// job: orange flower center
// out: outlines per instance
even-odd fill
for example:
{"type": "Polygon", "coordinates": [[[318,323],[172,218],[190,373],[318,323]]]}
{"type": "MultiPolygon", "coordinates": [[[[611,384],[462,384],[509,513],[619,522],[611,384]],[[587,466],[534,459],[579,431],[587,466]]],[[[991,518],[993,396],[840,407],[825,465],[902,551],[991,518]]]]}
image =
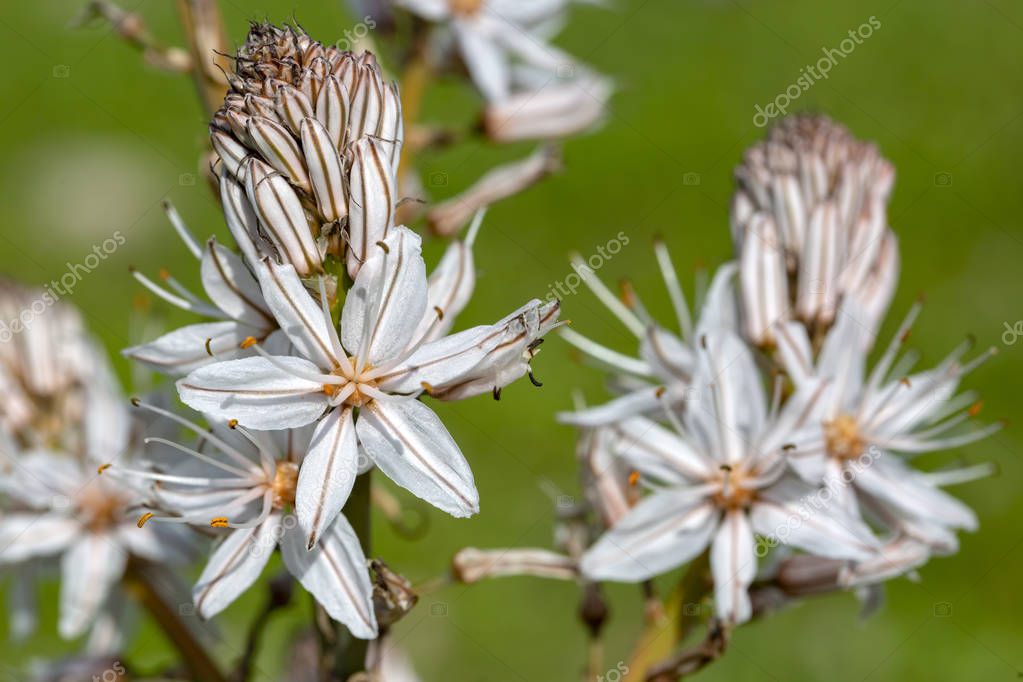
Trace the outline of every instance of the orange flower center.
{"type": "Polygon", "coordinates": [[[825,423],[824,428],[825,445],[828,452],[831,456],[840,459],[854,459],[860,456],[865,448],[865,443],[859,431],[858,424],[855,418],[847,414],[840,414],[834,419],[825,423]]]}
{"type": "Polygon", "coordinates": [[[276,464],[275,474],[271,485],[274,495],[273,503],[275,508],[280,509],[294,504],[296,497],[296,492],[299,468],[296,463],[286,460],[278,460],[276,464]]]}

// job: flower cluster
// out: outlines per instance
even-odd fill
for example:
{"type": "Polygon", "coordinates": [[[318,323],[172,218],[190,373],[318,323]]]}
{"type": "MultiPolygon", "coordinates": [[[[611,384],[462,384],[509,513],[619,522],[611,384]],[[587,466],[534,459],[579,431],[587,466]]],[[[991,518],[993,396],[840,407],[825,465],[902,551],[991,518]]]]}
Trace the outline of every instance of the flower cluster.
{"type": "Polygon", "coordinates": [[[342,511],[360,475],[375,467],[418,497],[459,518],[477,513],[480,504],[470,467],[452,436],[424,399],[456,400],[500,390],[527,373],[542,336],[557,324],[559,305],[532,300],[499,321],[451,333],[456,317],[469,301],[474,285],[472,250],[483,215],[478,214],[465,239],[454,240],[428,277],[418,234],[395,222],[397,199],[395,175],[403,137],[398,87],[385,82],[372,54],[356,55],[317,43],[299,29],[255,25],[238,53],[231,88],[211,127],[225,218],[239,248],[237,253],[211,239],[202,247],[171,208],[169,217],[186,245],[198,259],[207,303],[167,274],[162,285],[136,272],[143,285],[168,302],[213,319],[176,330],[125,354],[176,377],[180,399],[205,417],[209,430],[152,404],[137,405],[195,432],[197,447],[166,442],[185,458],[153,470],[121,470],[120,476],[151,483],[152,504],[140,524],[184,523],[226,530],[192,592],[196,608],[204,618],[217,614],[255,581],[277,547],[287,568],[331,616],[360,638],[375,638],[378,629],[368,568],[359,539],[342,511]]]}
{"type": "MultiPolygon", "coordinates": [[[[136,525],[137,512],[147,501],[147,491],[130,481],[101,475],[113,460],[122,465],[142,460],[144,435],[153,433],[152,428],[132,417],[104,353],[85,330],[77,310],[60,302],[0,344],[0,380],[5,394],[0,416],[0,494],[3,500],[0,522],[0,567],[13,574],[10,604],[13,634],[26,636],[37,623],[33,595],[35,579],[49,567],[57,567],[61,575],[59,633],[72,639],[90,631],[89,650],[98,654],[115,652],[122,638],[124,598],[116,588],[130,566],[153,569],[178,563],[192,555],[191,541],[171,527],[139,529],[136,525]]],[[[45,293],[6,281],[0,283],[0,308],[6,314],[25,309],[45,293]]]]}
{"type": "Polygon", "coordinates": [[[736,259],[718,269],[694,317],[664,244],[655,244],[656,259],[677,317],[677,332],[656,322],[627,282],[619,299],[586,267],[576,267],[589,288],[639,341],[639,357],[630,357],[567,328],[560,334],[595,362],[613,370],[618,396],[606,403],[559,415],[561,421],[582,428],[579,460],[587,506],[593,513],[591,530],[562,543],[567,556],[531,550],[529,566],[517,564],[519,553],[483,559],[468,549],[455,561],[466,577],[517,572],[564,578],[566,560],[587,581],[645,581],[704,556],[709,564],[717,622],[727,627],[743,623],[777,602],[816,592],[873,585],[912,572],[930,558],[957,550],[956,531],[976,528],[975,514],[941,487],[988,475],[987,465],[923,472],[911,464],[919,454],[959,447],[990,435],[1002,425],[967,428],[981,406],[972,393],[956,393],[961,378],[992,355],[993,350],[964,361],[971,344],[965,342],[934,368],[914,372],[915,355],[902,351],[920,307],[916,304],[872,368],[866,363],[897,279],[895,240],[883,216],[893,172],[872,146],[855,141],[845,129],[822,117],[798,117],[782,121],[766,142],[751,149],[739,171],[733,218],[736,259]]]}

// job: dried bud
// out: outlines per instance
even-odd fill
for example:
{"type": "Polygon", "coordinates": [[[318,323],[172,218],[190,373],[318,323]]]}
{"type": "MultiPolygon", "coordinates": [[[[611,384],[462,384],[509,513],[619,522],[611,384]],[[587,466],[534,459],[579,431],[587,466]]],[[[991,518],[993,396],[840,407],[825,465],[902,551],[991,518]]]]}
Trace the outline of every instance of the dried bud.
{"type": "Polygon", "coordinates": [[[391,570],[383,561],[373,560],[370,565],[374,578],[373,598],[377,621],[381,627],[389,627],[405,616],[417,604],[418,596],[414,591],[410,582],[403,576],[391,570]]]}
{"type": "Polygon", "coordinates": [[[791,317],[799,318],[814,332],[825,331],[832,323],[843,296],[854,297],[870,319],[863,322],[876,326],[891,300],[899,265],[896,238],[888,227],[886,211],[895,171],[873,145],[857,141],[845,128],[822,116],[795,116],[782,120],[770,133],[767,140],[747,150],[743,164],[736,169],[737,190],[732,203],[731,222],[736,251],[742,263],[742,293],[747,337],[761,346],[773,343],[773,325],[791,317]]]}
{"type": "Polygon", "coordinates": [[[456,580],[465,583],[474,583],[486,578],[514,576],[532,576],[564,580],[573,580],[579,575],[575,561],[569,557],[543,549],[525,548],[486,550],[466,547],[454,556],[452,569],[456,580]]]}
{"type": "Polygon", "coordinates": [[[548,80],[537,90],[525,90],[488,104],[484,116],[484,130],[490,139],[500,142],[511,142],[529,139],[554,139],[567,137],[590,129],[602,120],[612,89],[609,79],[595,75],[587,74],[564,83],[552,83],[548,80]]]}

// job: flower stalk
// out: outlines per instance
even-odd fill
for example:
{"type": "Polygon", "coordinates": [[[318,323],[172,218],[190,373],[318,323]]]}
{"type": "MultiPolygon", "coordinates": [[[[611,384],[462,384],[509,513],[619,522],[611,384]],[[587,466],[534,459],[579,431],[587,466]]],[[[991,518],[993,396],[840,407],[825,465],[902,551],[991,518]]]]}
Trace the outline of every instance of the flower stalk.
{"type": "Polygon", "coordinates": [[[169,641],[175,648],[197,682],[226,682],[226,678],[205,649],[195,638],[193,634],[182,621],[177,612],[168,605],[154,584],[141,563],[134,561],[128,564],[123,581],[126,589],[147,612],[159,626],[169,641]]]}

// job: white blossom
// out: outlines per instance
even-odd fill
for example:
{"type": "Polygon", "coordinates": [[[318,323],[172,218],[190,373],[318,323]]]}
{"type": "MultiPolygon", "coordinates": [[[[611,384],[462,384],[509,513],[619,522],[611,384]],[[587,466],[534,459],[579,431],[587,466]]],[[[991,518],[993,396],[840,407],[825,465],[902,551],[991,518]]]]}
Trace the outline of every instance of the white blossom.
{"type": "MultiPolygon", "coordinates": [[[[399,226],[374,248],[345,297],[338,332],[327,309],[323,290],[319,304],[306,290],[292,267],[264,261],[258,273],[267,303],[295,348],[296,355],[274,356],[262,351],[258,357],[216,363],[198,369],[177,383],[181,399],[195,409],[257,429],[291,428],[318,423],[297,489],[297,515],[311,546],[338,512],[354,482],[360,447],[372,462],[399,485],[455,516],[467,516],[478,511],[478,497],[469,466],[454,440],[433,411],[417,399],[423,392],[440,397],[462,397],[487,390],[496,390],[527,371],[533,343],[556,319],[557,307],[543,307],[537,300],[496,324],[480,326],[440,338],[429,326],[445,314],[442,308],[428,309],[431,293],[417,235],[399,226]]],[[[434,280],[435,289],[459,286],[446,276],[434,280]]]]}
{"type": "Polygon", "coordinates": [[[960,360],[971,344],[963,343],[933,369],[910,373],[916,357],[910,353],[898,358],[920,306],[914,306],[872,370],[866,371],[866,349],[873,343],[863,338],[872,333],[861,310],[850,302],[843,306],[819,353],[814,358],[806,329],[793,321],[779,326],[776,334],[785,368],[800,391],[815,393],[805,425],[790,436],[794,447],[788,454],[793,467],[807,482],[826,483],[834,496],[834,504],[845,508],[848,513],[878,519],[886,528],[945,553],[956,550],[955,529],[975,530],[978,521],[970,508],[941,490],[940,486],[969,480],[990,473],[985,466],[926,473],[911,467],[909,459],[924,453],[955,448],[978,440],[1002,428],[1000,422],[966,432],[956,428],[974,416],[979,406],[971,393],[955,394],[962,377],[989,357],[993,350],[965,363],[960,360]]]}
{"type": "Polygon", "coordinates": [[[652,491],[585,553],[580,567],[587,578],[637,582],[654,577],[690,560],[709,548],[718,617],[733,623],[745,622],[752,614],[747,590],[757,572],[757,535],[817,554],[841,559],[866,560],[875,554],[876,542],[866,525],[834,507],[812,508],[808,503],[817,488],[802,482],[788,472],[785,448],[790,430],[801,418],[801,399],[793,399],[783,408],[768,408],[751,352],[733,332],[708,333],[698,349],[692,386],[698,391],[679,420],[667,404],[665,410],[674,432],[640,415],[624,419],[615,426],[621,437],[617,452],[647,480],[652,491]]]}

